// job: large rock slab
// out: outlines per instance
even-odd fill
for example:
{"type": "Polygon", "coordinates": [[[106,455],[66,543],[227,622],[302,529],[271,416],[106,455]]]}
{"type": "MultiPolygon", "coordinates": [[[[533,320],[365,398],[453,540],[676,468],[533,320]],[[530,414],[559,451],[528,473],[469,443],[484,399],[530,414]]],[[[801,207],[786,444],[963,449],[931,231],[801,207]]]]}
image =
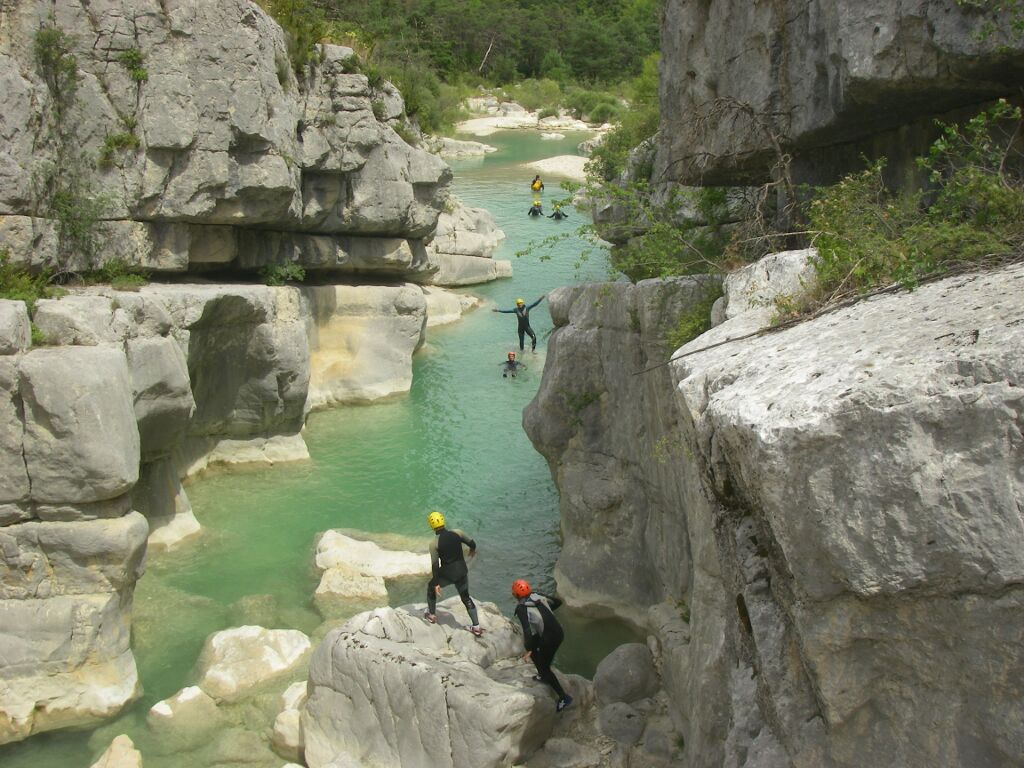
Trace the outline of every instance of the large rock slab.
{"type": "Polygon", "coordinates": [[[120,348],[104,346],[56,348],[35,350],[21,358],[19,394],[24,405],[25,421],[24,458],[32,485],[31,496],[34,501],[86,503],[107,500],[128,492],[137,480],[140,455],[139,433],[132,407],[131,387],[126,357],[120,348]]]}
{"type": "MultiPolygon", "coordinates": [[[[1024,535],[1020,515],[1024,490],[1021,426],[1024,301],[1024,265],[927,284],[914,292],[877,296],[775,334],[739,340],[682,359],[672,366],[694,431],[690,449],[709,482],[721,568],[735,608],[730,632],[741,660],[756,676],[732,681],[758,702],[756,717],[769,725],[743,727],[770,748],[776,741],[797,765],[897,764],[915,768],[953,761],[963,765],[1012,765],[1024,744],[1020,643],[1024,600],[1024,535]],[[913,725],[927,720],[933,726],[922,732],[913,725]]],[[[683,347],[685,353],[728,339],[747,327],[742,314],[683,347]]]]}
{"type": "Polygon", "coordinates": [[[509,620],[501,616],[492,604],[478,604],[484,635],[478,639],[451,622],[451,610],[465,614],[456,597],[441,604],[438,625],[429,625],[420,618],[424,606],[380,609],[360,615],[328,634],[315,652],[310,665],[309,694],[302,717],[306,764],[312,768],[342,765],[381,766],[408,765],[485,768],[517,764],[534,752],[552,731],[554,703],[546,688],[531,681],[532,667],[521,663],[522,641],[509,620]]]}
{"type": "Polygon", "coordinates": [[[392,578],[427,575],[431,573],[430,559],[428,554],[384,549],[372,541],[358,540],[333,530],[329,530],[320,536],[316,546],[315,564],[318,569],[324,570],[337,566],[345,566],[359,573],[380,578],[392,578]]]}
{"type": "Polygon", "coordinates": [[[933,118],[960,107],[976,108],[995,97],[1013,95],[1024,68],[1024,39],[1013,30],[1011,6],[1000,5],[1001,11],[983,10],[998,4],[964,3],[953,0],[913,0],[896,4],[883,0],[790,0],[769,4],[753,4],[740,0],[712,3],[669,0],[663,19],[659,93],[663,124],[673,129],[660,131],[653,177],[704,185],[729,185],[768,181],[770,167],[776,162],[773,141],[796,158],[796,178],[821,183],[862,165],[861,152],[889,154],[897,165],[914,156],[913,146],[922,151],[934,136],[933,118]]]}
{"type": "Polygon", "coordinates": [[[0,529],[0,570],[4,575],[0,589],[0,647],[5,648],[0,671],[0,743],[23,739],[31,734],[57,728],[89,725],[114,714],[141,693],[130,645],[131,597],[135,582],[141,576],[147,527],[144,517],[133,513],[119,519],[60,523],[25,522],[0,529]]]}

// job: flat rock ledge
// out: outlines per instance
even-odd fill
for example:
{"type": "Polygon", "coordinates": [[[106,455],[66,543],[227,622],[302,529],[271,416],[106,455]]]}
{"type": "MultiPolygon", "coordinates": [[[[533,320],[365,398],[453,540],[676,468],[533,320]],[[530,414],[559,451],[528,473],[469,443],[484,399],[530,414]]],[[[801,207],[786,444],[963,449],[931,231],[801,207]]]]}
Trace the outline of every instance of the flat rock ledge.
{"type": "Polygon", "coordinates": [[[302,716],[306,763],[309,768],[336,766],[430,766],[434,768],[494,768],[522,763],[550,737],[554,721],[554,698],[547,687],[532,681],[533,666],[521,662],[522,640],[513,624],[491,603],[478,603],[484,635],[478,639],[463,628],[468,620],[458,597],[439,603],[438,624],[429,624],[422,619],[423,604],[379,609],[358,615],[328,634],[312,655],[308,696],[302,716]]]}
{"type": "Polygon", "coordinates": [[[317,607],[325,615],[334,615],[347,608],[351,616],[353,604],[364,609],[387,603],[386,579],[426,576],[431,572],[428,554],[384,549],[374,542],[358,540],[334,530],[329,530],[320,536],[316,545],[315,566],[321,573],[321,580],[313,597],[317,607]]]}

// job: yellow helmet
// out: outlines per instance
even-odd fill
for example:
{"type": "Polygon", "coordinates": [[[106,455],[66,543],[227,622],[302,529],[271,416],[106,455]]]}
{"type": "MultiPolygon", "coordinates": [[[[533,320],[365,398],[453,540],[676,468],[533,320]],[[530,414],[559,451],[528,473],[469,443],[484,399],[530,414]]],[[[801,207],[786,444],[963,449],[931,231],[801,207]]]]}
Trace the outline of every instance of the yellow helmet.
{"type": "Polygon", "coordinates": [[[518,305],[524,305],[525,303],[524,299],[522,298],[517,298],[515,302],[518,305]]]}
{"type": "Polygon", "coordinates": [[[430,527],[434,530],[436,530],[445,526],[445,518],[440,512],[435,510],[430,512],[427,517],[427,521],[430,527]]]}

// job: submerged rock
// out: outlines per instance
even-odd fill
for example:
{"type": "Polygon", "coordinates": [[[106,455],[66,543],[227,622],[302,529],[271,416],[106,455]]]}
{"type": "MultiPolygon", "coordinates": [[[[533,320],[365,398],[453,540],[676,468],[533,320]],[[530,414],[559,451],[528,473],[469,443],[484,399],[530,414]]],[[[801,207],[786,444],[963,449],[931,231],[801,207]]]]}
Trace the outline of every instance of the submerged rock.
{"type": "Polygon", "coordinates": [[[92,764],[91,768],[143,768],[142,754],[136,749],[132,740],[127,735],[123,734],[116,737],[97,761],[92,764]]]}
{"type": "Polygon", "coordinates": [[[305,756],[309,768],[324,768],[335,765],[425,765],[453,768],[488,768],[519,763],[537,749],[549,735],[554,721],[554,700],[547,688],[530,680],[534,668],[521,662],[522,642],[513,624],[488,603],[478,604],[484,635],[479,639],[455,624],[466,617],[460,601],[454,597],[439,604],[438,624],[427,624],[422,618],[423,605],[380,609],[359,615],[326,636],[311,658],[309,695],[302,719],[306,743],[305,756]]]}
{"type": "Polygon", "coordinates": [[[311,646],[310,639],[303,633],[296,630],[272,630],[256,626],[244,626],[214,633],[207,639],[198,663],[199,673],[198,687],[217,700],[232,701],[242,697],[266,683],[296,670],[305,661],[311,646]]]}
{"type": "Polygon", "coordinates": [[[198,686],[191,686],[183,689],[171,697],[159,702],[151,707],[146,718],[149,728],[159,739],[177,747],[192,748],[206,741],[211,733],[223,727],[225,722],[225,717],[220,711],[215,700],[198,686]]]}

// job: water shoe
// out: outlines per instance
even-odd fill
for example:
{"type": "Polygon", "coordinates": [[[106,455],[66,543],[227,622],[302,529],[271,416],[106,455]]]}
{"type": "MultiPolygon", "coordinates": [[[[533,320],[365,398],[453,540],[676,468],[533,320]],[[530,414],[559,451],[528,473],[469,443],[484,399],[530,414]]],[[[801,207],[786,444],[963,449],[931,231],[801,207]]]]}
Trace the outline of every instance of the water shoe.
{"type": "Polygon", "coordinates": [[[556,712],[561,712],[571,704],[573,700],[571,696],[567,695],[556,703],[556,712]]]}

